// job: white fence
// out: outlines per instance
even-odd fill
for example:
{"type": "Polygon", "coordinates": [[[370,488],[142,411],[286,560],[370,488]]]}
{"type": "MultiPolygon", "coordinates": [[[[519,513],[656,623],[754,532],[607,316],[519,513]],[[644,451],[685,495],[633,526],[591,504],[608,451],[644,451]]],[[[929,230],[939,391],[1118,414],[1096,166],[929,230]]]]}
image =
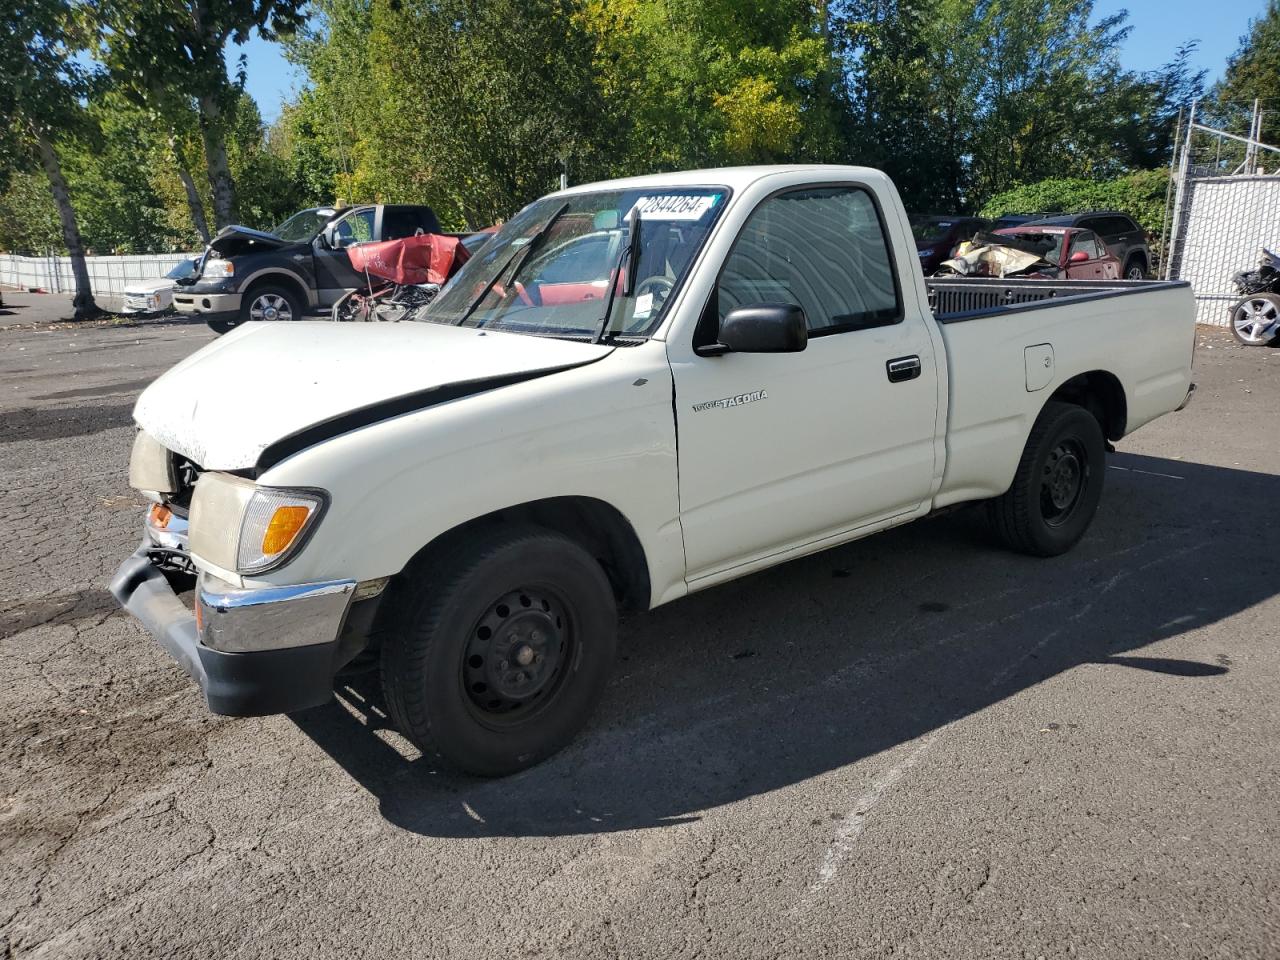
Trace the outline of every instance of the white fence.
{"type": "MultiPolygon", "coordinates": [[[[164,275],[185,258],[194,255],[185,253],[118,256],[93,256],[85,258],[94,295],[120,295],[130,281],[158,278],[164,275]]],[[[75,291],[75,284],[70,258],[63,256],[27,257],[0,253],[0,284],[22,289],[39,288],[51,293],[75,291]]]]}
{"type": "Polygon", "coordinates": [[[1186,177],[1179,191],[1170,273],[1173,278],[1191,281],[1197,304],[1197,323],[1228,325],[1230,307],[1239,297],[1231,280],[1235,273],[1256,268],[1261,247],[1280,251],[1280,176],[1220,176],[1198,177],[1193,174],[1186,177]]]}

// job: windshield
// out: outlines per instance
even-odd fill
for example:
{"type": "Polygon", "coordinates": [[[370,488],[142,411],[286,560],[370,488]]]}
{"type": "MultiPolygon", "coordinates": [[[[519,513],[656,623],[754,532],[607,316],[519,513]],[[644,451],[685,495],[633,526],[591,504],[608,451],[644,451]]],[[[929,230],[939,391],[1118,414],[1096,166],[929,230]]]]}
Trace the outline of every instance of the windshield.
{"type": "Polygon", "coordinates": [[[195,273],[197,259],[184,259],[166,274],[166,278],[178,280],[192,277],[195,273]]]}
{"type": "Polygon", "coordinates": [[[286,241],[297,242],[309,240],[316,236],[336,213],[332,208],[302,210],[268,232],[286,241]]]}
{"type": "Polygon", "coordinates": [[[467,263],[443,292],[414,319],[539,335],[589,338],[595,335],[605,314],[611,279],[615,279],[615,295],[607,334],[644,338],[656,330],[671,299],[723,207],[729,191],[722,187],[676,187],[587,193],[541,199],[518,213],[467,263]],[[629,244],[629,214],[637,207],[640,219],[640,249],[632,296],[623,297],[621,277],[616,272],[622,254],[629,244]]]}
{"type": "Polygon", "coordinates": [[[1041,257],[1052,264],[1060,263],[1065,231],[1054,232],[1040,231],[1023,231],[1021,232],[1011,232],[1006,235],[1015,237],[1027,244],[1034,246],[1041,257]]]}

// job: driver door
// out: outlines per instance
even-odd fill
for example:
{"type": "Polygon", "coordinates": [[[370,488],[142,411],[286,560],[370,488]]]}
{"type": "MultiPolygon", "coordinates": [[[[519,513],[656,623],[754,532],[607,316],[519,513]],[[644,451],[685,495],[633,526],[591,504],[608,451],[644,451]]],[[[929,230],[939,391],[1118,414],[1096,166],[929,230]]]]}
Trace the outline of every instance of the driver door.
{"type": "Polygon", "coordinates": [[[1068,279],[1083,280],[1115,279],[1108,276],[1108,261],[1105,247],[1092,231],[1078,231],[1072,234],[1069,248],[1067,274],[1068,279]],[[1073,258],[1080,253],[1086,254],[1086,259],[1077,263],[1073,258]]]}
{"type": "Polygon", "coordinates": [[[317,282],[317,293],[320,304],[330,306],[347,291],[366,284],[365,276],[351,265],[345,248],[356,244],[370,241],[375,235],[375,223],[376,207],[368,206],[353,209],[329,226],[325,231],[331,231],[339,243],[337,248],[330,248],[320,236],[313,241],[313,248],[317,282]]]}
{"type": "Polygon", "coordinates": [[[810,338],[804,351],[792,353],[731,353],[672,361],[678,431],[679,489],[688,581],[711,578],[770,556],[840,537],[843,533],[915,511],[926,502],[933,487],[938,380],[932,339],[921,316],[905,314],[891,249],[878,208],[865,188],[850,186],[789,190],[762,201],[747,220],[724,265],[693,344],[714,343],[720,321],[733,308],[768,302],[798,304],[804,309],[810,338]]]}

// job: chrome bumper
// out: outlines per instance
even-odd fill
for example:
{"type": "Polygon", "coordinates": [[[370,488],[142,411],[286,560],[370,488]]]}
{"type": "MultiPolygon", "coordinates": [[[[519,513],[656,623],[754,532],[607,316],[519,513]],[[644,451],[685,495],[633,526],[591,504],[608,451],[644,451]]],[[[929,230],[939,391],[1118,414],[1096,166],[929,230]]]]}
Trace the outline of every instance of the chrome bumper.
{"type": "Polygon", "coordinates": [[[201,315],[238,313],[241,307],[242,293],[206,293],[180,291],[174,292],[173,305],[176,311],[184,314],[201,315]]]}
{"type": "Polygon", "coordinates": [[[331,697],[333,677],[351,655],[340,640],[356,586],[355,581],[345,580],[281,587],[237,588],[203,572],[197,577],[193,611],[186,606],[157,562],[184,553],[185,543],[172,530],[161,544],[150,526],[141,546],[121,564],[109,588],[123,608],[137,618],[200,687],[213,713],[242,716],[289,712],[323,704],[331,697]]]}
{"type": "Polygon", "coordinates": [[[244,653],[258,650],[300,647],[331,642],[337,639],[356,585],[355,581],[345,580],[290,586],[247,589],[236,588],[202,572],[197,581],[195,618],[200,640],[206,646],[225,653],[244,653]]]}

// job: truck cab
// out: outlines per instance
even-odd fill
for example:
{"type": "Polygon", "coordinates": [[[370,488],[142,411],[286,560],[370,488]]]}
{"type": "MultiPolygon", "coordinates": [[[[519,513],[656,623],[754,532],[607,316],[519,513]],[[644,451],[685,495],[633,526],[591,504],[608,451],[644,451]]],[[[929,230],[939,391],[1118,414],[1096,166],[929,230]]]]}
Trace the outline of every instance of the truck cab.
{"type": "Polygon", "coordinates": [[[246,321],[292,321],[328,307],[364,280],[350,264],[345,250],[352,244],[409,237],[418,232],[440,233],[439,223],[430,207],[410,205],[363,205],[347,208],[318,207],[302,210],[268,232],[241,226],[226,226],[211,240],[193,275],[174,286],[173,305],[178,312],[202,317],[220,334],[246,321]]]}

